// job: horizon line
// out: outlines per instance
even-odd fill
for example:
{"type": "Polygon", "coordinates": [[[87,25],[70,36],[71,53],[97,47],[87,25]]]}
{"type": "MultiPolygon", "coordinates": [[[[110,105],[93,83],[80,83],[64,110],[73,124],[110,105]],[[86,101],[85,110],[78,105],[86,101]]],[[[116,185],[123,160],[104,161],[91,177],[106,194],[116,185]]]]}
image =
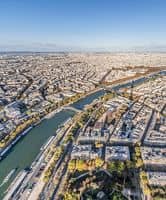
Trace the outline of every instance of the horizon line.
{"type": "Polygon", "coordinates": [[[55,50],[54,51],[50,50],[45,51],[41,50],[40,51],[32,50],[13,50],[15,51],[9,50],[0,50],[0,54],[15,53],[166,53],[166,50],[163,51],[159,50],[109,50],[105,51],[99,50],[79,50],[81,51],[73,50],[65,50],[61,51],[55,50]]]}

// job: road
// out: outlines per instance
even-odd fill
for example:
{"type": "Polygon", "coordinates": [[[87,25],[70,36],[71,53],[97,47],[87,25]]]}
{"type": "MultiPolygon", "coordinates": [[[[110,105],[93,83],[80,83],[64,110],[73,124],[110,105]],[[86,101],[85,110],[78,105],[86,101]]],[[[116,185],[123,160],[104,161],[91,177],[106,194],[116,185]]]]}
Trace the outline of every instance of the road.
{"type": "MultiPolygon", "coordinates": [[[[62,190],[63,192],[65,182],[66,182],[67,175],[68,173],[67,174],[68,163],[70,159],[70,157],[72,150],[73,145],[73,141],[72,141],[67,145],[69,145],[67,149],[65,163],[63,167],[61,172],[61,176],[60,177],[56,176],[55,175],[55,180],[59,178],[58,185],[57,183],[56,187],[54,186],[55,189],[54,189],[51,199],[54,200],[58,200],[59,194],[61,194],[62,190]]],[[[74,138],[75,136],[75,141],[77,140],[80,130],[78,130],[75,135],[74,138]]]]}

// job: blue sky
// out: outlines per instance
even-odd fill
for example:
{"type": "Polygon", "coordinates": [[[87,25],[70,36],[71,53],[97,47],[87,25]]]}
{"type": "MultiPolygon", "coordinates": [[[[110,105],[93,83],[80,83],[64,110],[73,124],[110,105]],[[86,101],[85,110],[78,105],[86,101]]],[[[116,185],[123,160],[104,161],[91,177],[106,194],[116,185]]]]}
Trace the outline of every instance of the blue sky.
{"type": "Polygon", "coordinates": [[[0,50],[80,50],[115,50],[138,49],[166,49],[166,0],[2,0],[0,3],[0,50]]]}

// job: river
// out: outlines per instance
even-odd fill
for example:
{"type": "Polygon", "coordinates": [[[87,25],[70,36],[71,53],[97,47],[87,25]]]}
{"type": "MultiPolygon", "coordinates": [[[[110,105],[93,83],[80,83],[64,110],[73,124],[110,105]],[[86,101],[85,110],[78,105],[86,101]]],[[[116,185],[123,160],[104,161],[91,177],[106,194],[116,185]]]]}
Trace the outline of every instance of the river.
{"type": "MultiPolygon", "coordinates": [[[[55,135],[57,129],[58,129],[59,125],[64,123],[66,120],[75,115],[76,114],[72,111],[68,110],[63,110],[58,113],[56,113],[53,117],[46,119],[45,119],[39,124],[35,127],[24,137],[14,146],[6,157],[1,161],[0,162],[0,185],[4,179],[12,169],[17,168],[18,168],[9,181],[0,188],[0,199],[2,199],[4,195],[4,193],[12,181],[18,173],[20,171],[25,168],[30,166],[40,151],[41,146],[43,145],[50,136],[55,135]]],[[[85,105],[87,105],[91,103],[94,99],[96,99],[104,94],[104,90],[102,90],[91,94],[71,105],[72,106],[78,109],[83,109],[85,105]]]]}

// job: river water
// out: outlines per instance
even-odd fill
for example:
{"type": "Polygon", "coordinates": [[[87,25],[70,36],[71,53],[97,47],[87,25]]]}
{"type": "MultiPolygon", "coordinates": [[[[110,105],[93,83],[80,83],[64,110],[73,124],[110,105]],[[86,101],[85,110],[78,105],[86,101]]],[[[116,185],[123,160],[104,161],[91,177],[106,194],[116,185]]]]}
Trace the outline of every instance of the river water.
{"type": "MultiPolygon", "coordinates": [[[[75,115],[74,111],[68,110],[63,110],[58,113],[57,113],[52,117],[48,119],[44,119],[40,124],[35,127],[24,137],[15,145],[6,157],[1,161],[0,162],[0,184],[2,183],[4,179],[7,175],[12,169],[18,168],[9,181],[1,187],[0,188],[0,199],[2,199],[6,190],[19,171],[25,168],[30,166],[40,151],[41,146],[45,143],[50,136],[55,135],[57,129],[58,129],[59,125],[64,123],[66,120],[75,115]]],[[[78,109],[83,109],[85,105],[90,104],[91,102],[104,94],[104,90],[102,90],[91,94],[75,103],[70,106],[72,106],[78,109]]]]}

